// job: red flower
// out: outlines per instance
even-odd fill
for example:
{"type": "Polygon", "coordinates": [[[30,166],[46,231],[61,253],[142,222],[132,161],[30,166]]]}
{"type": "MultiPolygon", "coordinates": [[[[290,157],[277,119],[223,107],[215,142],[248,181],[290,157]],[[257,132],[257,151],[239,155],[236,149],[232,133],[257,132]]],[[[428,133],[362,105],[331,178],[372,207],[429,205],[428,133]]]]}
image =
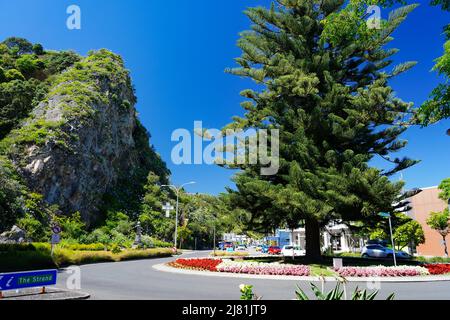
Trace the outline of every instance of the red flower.
{"type": "Polygon", "coordinates": [[[450,264],[427,264],[425,266],[432,275],[436,275],[449,274],[450,272],[450,264]]]}
{"type": "Polygon", "coordinates": [[[217,271],[216,267],[221,263],[222,263],[222,259],[177,259],[175,262],[176,264],[187,267],[203,270],[213,271],[217,271]]]}

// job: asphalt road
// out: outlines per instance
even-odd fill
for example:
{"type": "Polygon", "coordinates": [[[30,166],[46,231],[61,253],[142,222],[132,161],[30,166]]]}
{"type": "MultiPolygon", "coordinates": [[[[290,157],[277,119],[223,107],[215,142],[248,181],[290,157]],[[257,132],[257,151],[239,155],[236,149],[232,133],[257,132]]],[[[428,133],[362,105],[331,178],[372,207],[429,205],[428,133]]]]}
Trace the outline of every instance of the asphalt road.
{"type": "MultiPolygon", "coordinates": [[[[238,300],[240,296],[239,287],[241,283],[253,285],[255,293],[262,296],[264,300],[287,300],[294,299],[297,284],[306,292],[313,295],[307,282],[291,281],[250,279],[209,277],[193,275],[175,274],[157,271],[151,265],[165,263],[175,258],[162,258],[164,259],[144,260],[115,263],[106,263],[81,266],[81,291],[91,294],[91,299],[98,300],[238,300]]],[[[450,282],[431,282],[427,283],[381,283],[379,298],[384,299],[391,293],[396,293],[396,300],[412,299],[417,300],[437,299],[442,300],[450,300],[450,282]]],[[[59,275],[58,288],[67,288],[66,282],[68,275],[63,272],[59,275]]],[[[347,284],[349,293],[357,286],[362,289],[369,287],[367,282],[347,284]]],[[[187,255],[188,257],[205,256],[204,252],[187,255]]],[[[325,287],[332,288],[335,284],[329,283],[325,287]]]]}

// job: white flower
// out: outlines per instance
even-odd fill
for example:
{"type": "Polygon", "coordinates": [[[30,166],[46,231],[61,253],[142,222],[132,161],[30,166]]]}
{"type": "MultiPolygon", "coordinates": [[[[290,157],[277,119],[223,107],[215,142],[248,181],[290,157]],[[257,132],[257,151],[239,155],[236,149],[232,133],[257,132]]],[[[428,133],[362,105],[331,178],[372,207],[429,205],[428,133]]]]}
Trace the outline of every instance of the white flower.
{"type": "Polygon", "coordinates": [[[241,284],[239,287],[241,291],[245,291],[243,290],[247,287],[246,286],[245,284],[241,284]]]}

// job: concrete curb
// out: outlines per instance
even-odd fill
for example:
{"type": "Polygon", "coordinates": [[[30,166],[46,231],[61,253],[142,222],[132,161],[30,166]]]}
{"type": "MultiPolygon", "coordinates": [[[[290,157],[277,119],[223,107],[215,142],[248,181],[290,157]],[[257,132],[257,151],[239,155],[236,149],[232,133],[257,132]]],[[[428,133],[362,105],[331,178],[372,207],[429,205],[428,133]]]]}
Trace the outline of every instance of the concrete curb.
{"type": "Polygon", "coordinates": [[[86,300],[90,298],[90,294],[83,292],[66,290],[54,287],[56,288],[47,288],[47,293],[43,294],[38,294],[36,290],[30,290],[32,289],[25,290],[21,290],[19,294],[14,291],[3,291],[4,298],[0,300],[1,301],[24,300],[36,300],[43,301],[41,300],[63,301],[86,300]]]}
{"type": "MultiPolygon", "coordinates": [[[[182,269],[171,267],[166,264],[159,264],[151,266],[158,271],[179,274],[201,276],[231,278],[239,278],[250,279],[269,280],[292,281],[297,281],[320,282],[322,278],[315,276],[289,276],[267,275],[236,274],[232,273],[226,273],[202,271],[182,269]]],[[[352,277],[345,278],[349,282],[368,282],[403,283],[426,282],[450,281],[450,276],[422,276],[418,277],[394,277],[390,278],[384,277],[370,277],[366,278],[352,277]]],[[[323,279],[327,282],[337,282],[338,280],[333,277],[324,277],[323,279]]]]}

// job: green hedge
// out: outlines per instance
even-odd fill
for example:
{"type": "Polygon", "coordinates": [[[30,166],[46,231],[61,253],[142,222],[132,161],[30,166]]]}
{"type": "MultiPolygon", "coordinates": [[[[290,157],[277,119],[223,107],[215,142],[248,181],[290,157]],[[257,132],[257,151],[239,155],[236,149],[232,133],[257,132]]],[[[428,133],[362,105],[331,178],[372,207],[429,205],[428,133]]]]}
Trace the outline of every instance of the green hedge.
{"type": "Polygon", "coordinates": [[[170,257],[172,253],[171,249],[165,248],[160,248],[141,250],[133,250],[129,249],[121,251],[116,254],[110,251],[78,251],[57,247],[55,248],[53,258],[51,257],[49,244],[31,244],[27,245],[15,245],[3,246],[0,252],[0,272],[23,271],[50,268],[55,268],[64,267],[72,265],[78,265],[94,263],[109,262],[115,262],[131,260],[170,257]]]}
{"type": "Polygon", "coordinates": [[[79,251],[103,251],[108,250],[108,247],[103,244],[99,243],[94,243],[96,244],[61,244],[57,246],[57,247],[70,250],[79,251]]]}

